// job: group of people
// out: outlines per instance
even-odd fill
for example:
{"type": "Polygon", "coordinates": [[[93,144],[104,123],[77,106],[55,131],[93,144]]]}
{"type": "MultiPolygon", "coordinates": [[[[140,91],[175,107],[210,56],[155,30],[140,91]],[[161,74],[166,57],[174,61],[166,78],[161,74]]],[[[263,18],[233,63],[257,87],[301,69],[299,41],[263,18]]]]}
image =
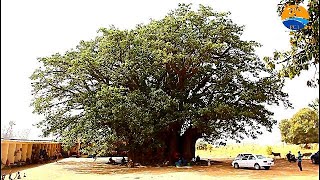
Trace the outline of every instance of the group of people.
{"type": "Polygon", "coordinates": [[[192,162],[196,164],[200,163],[200,156],[198,155],[197,154],[196,158],[192,158],[192,162]]]}
{"type": "Polygon", "coordinates": [[[44,160],[45,161],[49,160],[49,158],[48,154],[45,149],[40,149],[39,156],[40,156],[40,160],[43,161],[44,160]]]}
{"type": "MultiPolygon", "coordinates": [[[[110,157],[108,162],[106,163],[108,164],[112,164],[114,165],[119,164],[114,160],[111,158],[113,157],[110,157]]],[[[127,162],[124,156],[121,160],[120,166],[121,165],[126,165],[127,162]]]]}
{"type": "Polygon", "coordinates": [[[186,166],[187,165],[187,161],[182,157],[180,157],[176,163],[175,161],[175,165],[180,167],[181,166],[186,166]]]}
{"type": "MultiPolygon", "coordinates": [[[[175,165],[179,167],[181,166],[185,166],[188,165],[187,159],[186,161],[181,155],[178,159],[179,160],[175,162],[175,165]]],[[[200,157],[199,155],[197,156],[191,160],[190,165],[193,164],[199,164],[200,162],[200,157]]]]}
{"type": "Polygon", "coordinates": [[[302,170],[302,158],[303,156],[299,150],[298,153],[297,157],[295,157],[295,155],[290,152],[292,151],[289,151],[289,152],[286,156],[289,162],[294,162],[298,161],[298,166],[301,172],[302,170]]]}
{"type": "MultiPolygon", "coordinates": [[[[31,159],[28,159],[27,162],[30,163],[42,163],[46,161],[50,160],[50,158],[47,151],[44,149],[40,149],[39,154],[38,153],[37,154],[35,149],[33,149],[32,152],[31,159]]],[[[61,151],[60,153],[58,150],[55,150],[53,156],[51,158],[55,159],[56,161],[61,157],[62,157],[61,151]]]]}

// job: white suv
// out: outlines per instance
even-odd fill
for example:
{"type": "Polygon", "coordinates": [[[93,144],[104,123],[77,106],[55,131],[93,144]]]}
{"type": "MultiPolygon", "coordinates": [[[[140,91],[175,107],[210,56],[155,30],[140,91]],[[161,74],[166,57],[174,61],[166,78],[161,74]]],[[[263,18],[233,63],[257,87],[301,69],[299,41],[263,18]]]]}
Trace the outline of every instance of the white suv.
{"type": "Polygon", "coordinates": [[[232,166],[237,169],[241,167],[252,167],[256,169],[261,169],[259,168],[263,167],[268,170],[271,167],[269,166],[274,166],[274,160],[270,158],[267,158],[261,155],[257,155],[248,153],[242,153],[244,154],[239,154],[234,160],[232,163],[232,166]]]}

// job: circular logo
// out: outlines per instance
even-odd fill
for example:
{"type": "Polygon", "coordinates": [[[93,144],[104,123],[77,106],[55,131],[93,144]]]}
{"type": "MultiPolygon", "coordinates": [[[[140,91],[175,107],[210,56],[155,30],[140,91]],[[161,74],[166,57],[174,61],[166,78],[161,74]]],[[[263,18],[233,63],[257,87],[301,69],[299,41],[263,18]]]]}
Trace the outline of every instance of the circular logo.
{"type": "Polygon", "coordinates": [[[287,5],[282,12],[281,17],[281,19],[284,25],[288,28],[292,30],[299,30],[305,27],[308,22],[309,16],[308,12],[304,7],[297,5],[287,5]]]}

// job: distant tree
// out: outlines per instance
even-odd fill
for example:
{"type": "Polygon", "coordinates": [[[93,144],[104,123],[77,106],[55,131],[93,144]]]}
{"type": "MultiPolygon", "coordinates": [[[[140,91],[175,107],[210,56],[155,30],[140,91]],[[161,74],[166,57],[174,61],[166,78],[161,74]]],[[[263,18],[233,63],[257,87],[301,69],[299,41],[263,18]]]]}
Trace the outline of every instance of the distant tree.
{"type": "Polygon", "coordinates": [[[313,109],[319,114],[319,98],[316,98],[313,102],[308,105],[310,107],[313,109]]]}
{"type": "Polygon", "coordinates": [[[15,137],[19,139],[28,139],[29,137],[30,131],[32,130],[28,129],[20,129],[22,130],[17,130],[15,133],[15,137]]]}
{"type": "Polygon", "coordinates": [[[21,139],[28,139],[29,135],[31,130],[29,129],[14,129],[14,127],[16,124],[16,122],[14,121],[9,121],[8,125],[3,125],[1,128],[1,138],[8,139],[16,138],[21,139]]]}
{"type": "Polygon", "coordinates": [[[279,127],[279,128],[281,132],[281,137],[283,142],[294,144],[302,144],[315,143],[319,142],[319,128],[318,123],[319,119],[318,114],[316,111],[309,108],[303,108],[298,112],[290,119],[285,119],[280,122],[279,127]]]}
{"type": "Polygon", "coordinates": [[[272,155],[272,146],[267,146],[266,148],[266,152],[268,155],[272,155]]]}
{"type": "Polygon", "coordinates": [[[13,126],[17,124],[13,121],[9,121],[8,125],[9,126],[5,125],[2,127],[1,128],[1,137],[5,139],[10,139],[14,138],[13,130],[13,126]]]}
{"type": "Polygon", "coordinates": [[[207,150],[207,147],[208,143],[203,140],[201,140],[195,145],[197,146],[197,150],[207,150]]]}
{"type": "MultiPolygon", "coordinates": [[[[317,113],[319,117],[319,98],[316,98],[313,102],[308,105],[310,107],[317,112],[317,113]]],[[[316,127],[319,128],[319,121],[316,122],[316,127]]]]}
{"type": "MultiPolygon", "coordinates": [[[[319,21],[319,0],[308,0],[307,9],[310,17],[308,23],[306,27],[300,30],[290,32],[290,38],[291,50],[283,52],[275,51],[273,57],[265,57],[264,59],[270,68],[276,68],[276,65],[282,65],[279,75],[283,77],[288,77],[291,79],[295,77],[300,75],[301,71],[305,70],[309,70],[312,65],[316,68],[315,72],[314,77],[307,81],[307,85],[311,87],[315,87],[319,85],[319,21]]],[[[277,10],[280,16],[285,6],[290,5],[297,5],[306,1],[302,0],[282,0],[279,5],[277,10]]]]}
{"type": "Polygon", "coordinates": [[[213,145],[209,144],[208,143],[208,147],[207,147],[210,152],[213,150],[213,145]]]}

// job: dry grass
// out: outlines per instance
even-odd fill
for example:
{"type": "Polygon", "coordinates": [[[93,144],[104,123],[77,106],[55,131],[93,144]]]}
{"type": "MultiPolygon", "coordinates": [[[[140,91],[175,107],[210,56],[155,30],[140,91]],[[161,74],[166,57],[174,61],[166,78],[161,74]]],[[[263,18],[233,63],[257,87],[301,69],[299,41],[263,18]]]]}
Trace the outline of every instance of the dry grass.
{"type": "MultiPolygon", "coordinates": [[[[273,155],[269,155],[267,152],[267,148],[268,146],[263,146],[255,144],[244,144],[246,145],[241,144],[238,144],[234,145],[228,145],[216,148],[215,147],[209,148],[206,150],[197,150],[195,154],[201,156],[199,157],[212,158],[233,158],[237,156],[237,154],[246,152],[256,154],[261,154],[269,157],[273,157],[273,155]]],[[[302,153],[314,153],[319,150],[319,145],[318,143],[316,144],[311,144],[310,143],[311,149],[305,149],[298,145],[290,145],[286,144],[276,145],[270,146],[271,147],[273,152],[280,153],[282,158],[285,158],[285,156],[290,150],[293,154],[297,154],[298,150],[302,153]]],[[[303,157],[306,158],[310,158],[308,157],[303,157]]]]}

